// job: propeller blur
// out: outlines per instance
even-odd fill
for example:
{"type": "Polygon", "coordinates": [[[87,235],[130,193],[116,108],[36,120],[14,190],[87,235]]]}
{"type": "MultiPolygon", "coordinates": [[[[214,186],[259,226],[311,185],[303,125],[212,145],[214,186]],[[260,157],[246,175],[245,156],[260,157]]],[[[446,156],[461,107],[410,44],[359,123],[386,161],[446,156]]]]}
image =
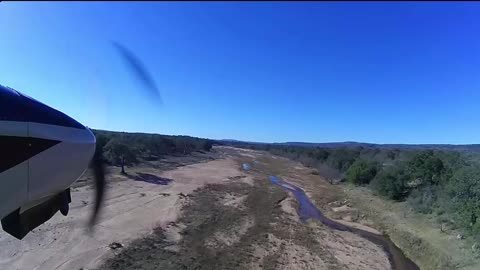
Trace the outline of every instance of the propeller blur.
{"type": "MultiPolygon", "coordinates": [[[[28,233],[48,220],[59,211],[66,217],[68,213],[71,200],[70,191],[70,186],[85,172],[89,165],[93,171],[95,183],[95,202],[93,212],[88,224],[91,230],[94,226],[101,208],[106,186],[104,168],[101,150],[96,151],[96,139],[91,130],[65,114],[11,88],[0,85],[0,217],[3,230],[19,239],[23,239],[28,233]]],[[[156,100],[161,102],[160,95],[154,81],[141,62],[133,53],[118,43],[113,43],[136,78],[141,81],[147,90],[146,94],[155,96],[156,100]]]]}

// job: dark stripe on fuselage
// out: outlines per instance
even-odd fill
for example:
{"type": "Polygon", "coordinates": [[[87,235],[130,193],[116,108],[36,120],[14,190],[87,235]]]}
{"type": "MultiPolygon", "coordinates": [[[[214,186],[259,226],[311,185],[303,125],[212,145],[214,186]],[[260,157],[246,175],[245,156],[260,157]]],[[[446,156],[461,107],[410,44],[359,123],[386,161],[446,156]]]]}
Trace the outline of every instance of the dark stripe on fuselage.
{"type": "Polygon", "coordinates": [[[59,143],[61,141],[36,138],[27,137],[5,136],[0,136],[0,173],[1,173],[19,164],[44,151],[59,143]]]}
{"type": "Polygon", "coordinates": [[[65,114],[19,92],[10,88],[0,85],[0,121],[10,121],[31,122],[55,125],[82,129],[86,128],[81,124],[65,114]]]}

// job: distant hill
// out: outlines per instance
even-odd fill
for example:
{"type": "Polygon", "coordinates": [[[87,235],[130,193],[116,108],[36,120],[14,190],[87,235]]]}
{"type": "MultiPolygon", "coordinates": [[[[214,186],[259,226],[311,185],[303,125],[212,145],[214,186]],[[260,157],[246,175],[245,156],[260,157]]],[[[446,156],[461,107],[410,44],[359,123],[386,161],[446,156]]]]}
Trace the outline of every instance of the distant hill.
{"type": "MultiPolygon", "coordinates": [[[[308,147],[321,147],[325,148],[348,147],[356,147],[377,148],[400,149],[424,149],[447,150],[457,151],[472,152],[480,152],[480,144],[467,144],[463,145],[445,144],[382,144],[366,143],[350,141],[345,142],[337,142],[319,143],[297,142],[271,143],[269,144],[274,145],[299,146],[308,147]]],[[[267,144],[265,143],[253,142],[249,142],[234,140],[220,140],[223,142],[229,144],[267,144]]]]}
{"type": "Polygon", "coordinates": [[[232,139],[222,139],[215,142],[220,143],[231,143],[236,144],[234,143],[241,144],[270,144],[268,143],[259,142],[243,141],[232,139]]]}
{"type": "Polygon", "coordinates": [[[339,142],[319,143],[298,142],[286,142],[284,143],[272,143],[275,145],[284,145],[297,146],[318,147],[332,148],[337,147],[360,147],[358,146],[367,147],[374,147],[379,145],[369,143],[351,142],[339,142]]]}
{"type": "Polygon", "coordinates": [[[448,150],[462,151],[475,152],[480,152],[480,144],[455,145],[453,144],[375,144],[371,143],[351,142],[342,142],[320,143],[315,143],[293,142],[288,142],[284,143],[277,143],[277,145],[307,146],[314,147],[323,147],[327,148],[340,147],[362,147],[381,148],[414,149],[425,149],[448,150]]]}

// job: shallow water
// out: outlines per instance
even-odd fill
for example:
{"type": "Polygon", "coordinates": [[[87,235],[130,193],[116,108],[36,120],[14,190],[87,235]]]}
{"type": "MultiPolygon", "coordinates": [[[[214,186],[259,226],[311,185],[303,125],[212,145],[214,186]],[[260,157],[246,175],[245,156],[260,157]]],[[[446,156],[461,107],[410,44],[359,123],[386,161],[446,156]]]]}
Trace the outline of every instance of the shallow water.
{"type": "Polygon", "coordinates": [[[273,183],[278,185],[282,188],[289,191],[294,195],[298,202],[299,206],[297,210],[301,220],[305,222],[309,218],[317,219],[327,226],[334,229],[342,231],[348,231],[356,234],[380,246],[384,249],[388,256],[393,269],[398,270],[421,270],[415,263],[405,256],[401,250],[386,236],[373,233],[345,225],[332,220],[324,216],[321,212],[309,199],[303,190],[274,176],[270,176],[270,181],[273,183]]]}

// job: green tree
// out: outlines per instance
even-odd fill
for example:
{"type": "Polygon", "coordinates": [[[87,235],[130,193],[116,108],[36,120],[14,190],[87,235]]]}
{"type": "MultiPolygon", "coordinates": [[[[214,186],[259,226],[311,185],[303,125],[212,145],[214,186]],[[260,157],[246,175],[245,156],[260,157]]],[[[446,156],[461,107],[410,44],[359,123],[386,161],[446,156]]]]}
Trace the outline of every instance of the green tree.
{"type": "Polygon", "coordinates": [[[331,166],[343,172],[345,172],[354,162],[359,155],[360,154],[358,150],[344,147],[340,148],[337,148],[333,149],[329,156],[328,155],[327,163],[331,166]]]}
{"type": "Polygon", "coordinates": [[[408,193],[408,189],[407,184],[408,180],[408,176],[405,171],[402,167],[395,166],[391,166],[381,170],[371,182],[370,185],[374,191],[381,195],[385,196],[390,199],[399,200],[405,198],[408,193]]]}
{"type": "Polygon", "coordinates": [[[472,166],[468,166],[457,171],[449,182],[446,188],[449,196],[452,200],[453,209],[452,209],[455,214],[457,221],[464,227],[468,228],[474,232],[480,232],[480,169],[472,166]]]}
{"type": "Polygon", "coordinates": [[[176,151],[176,147],[175,143],[172,139],[156,137],[152,138],[151,142],[149,144],[149,150],[155,155],[163,155],[171,153],[173,153],[176,151]]]}
{"type": "Polygon", "coordinates": [[[317,148],[314,155],[315,159],[316,159],[323,162],[324,161],[327,159],[330,153],[325,149],[318,147],[317,148]]]}
{"type": "Polygon", "coordinates": [[[376,164],[372,162],[368,162],[365,160],[358,158],[360,159],[356,159],[354,163],[350,166],[346,172],[346,177],[347,181],[353,183],[357,185],[368,184],[375,176],[377,172],[377,168],[376,164]]]}
{"type": "Polygon", "coordinates": [[[396,156],[396,152],[392,150],[389,150],[387,153],[387,157],[392,160],[394,160],[396,156]]]}
{"type": "Polygon", "coordinates": [[[420,181],[421,185],[429,185],[438,184],[441,180],[444,173],[446,169],[441,159],[435,155],[434,151],[430,150],[426,150],[428,151],[423,151],[415,155],[410,161],[408,165],[408,172],[412,178],[416,179],[420,181]]]}
{"type": "Polygon", "coordinates": [[[202,149],[206,151],[210,151],[213,145],[212,141],[208,140],[204,141],[203,144],[202,149]]]}
{"type": "Polygon", "coordinates": [[[125,165],[132,164],[136,162],[136,158],[135,151],[127,144],[125,140],[117,138],[113,138],[105,145],[104,149],[105,157],[113,164],[121,166],[122,172],[125,175],[125,168],[124,170],[125,165]]]}

